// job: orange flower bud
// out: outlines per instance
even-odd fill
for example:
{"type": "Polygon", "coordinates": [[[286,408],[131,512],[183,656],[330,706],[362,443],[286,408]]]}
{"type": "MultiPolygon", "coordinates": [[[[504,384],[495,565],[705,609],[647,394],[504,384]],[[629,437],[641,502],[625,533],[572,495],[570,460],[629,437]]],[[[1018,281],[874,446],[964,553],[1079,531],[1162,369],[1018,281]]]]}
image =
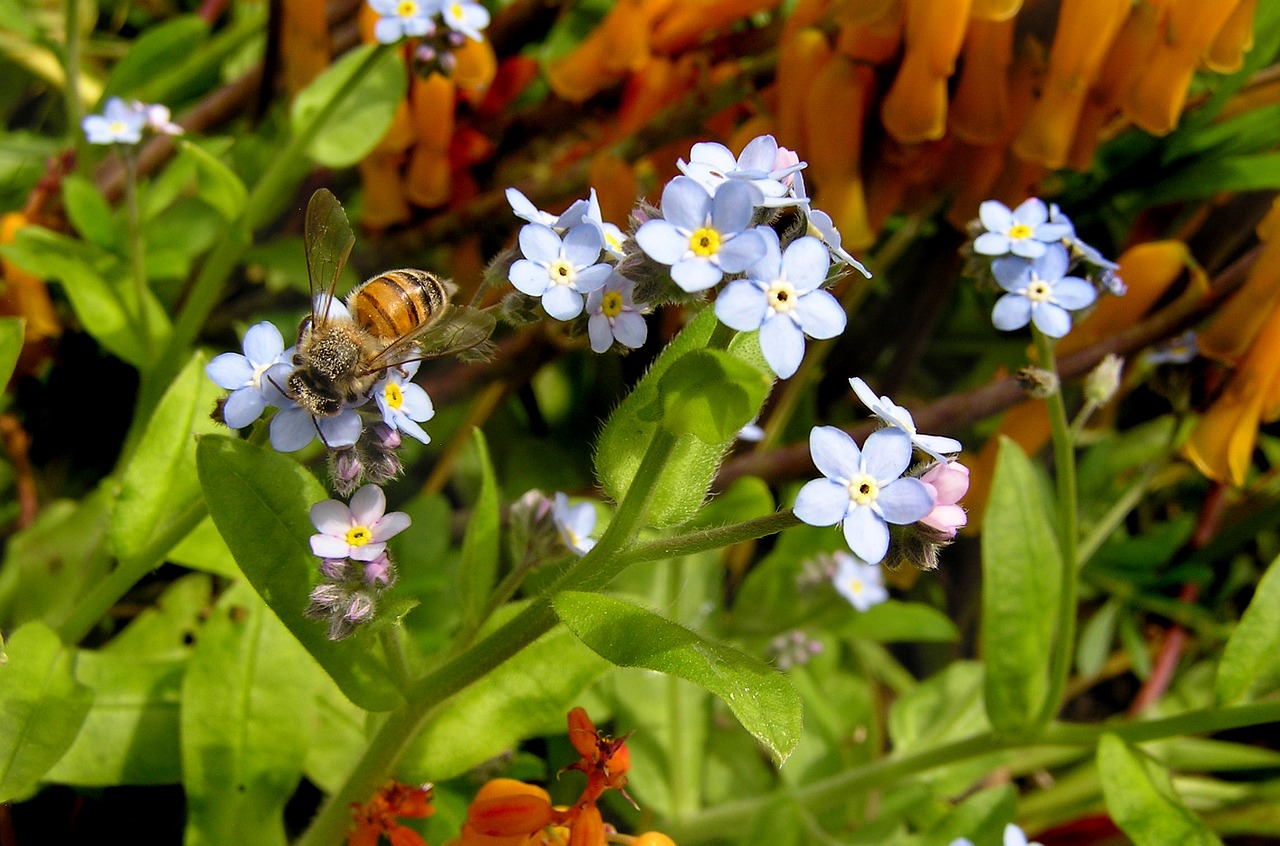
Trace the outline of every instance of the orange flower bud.
{"type": "Polygon", "coordinates": [[[326,11],[326,3],[322,0],[283,0],[281,6],[280,49],[285,88],[291,97],[304,88],[329,65],[331,49],[326,11]]]}
{"type": "MultiPolygon", "coordinates": [[[[44,280],[20,268],[0,255],[0,275],[3,279],[3,287],[0,291],[0,314],[19,316],[26,320],[23,345],[24,366],[28,354],[35,356],[34,349],[35,345],[61,334],[61,324],[48,293],[44,280]]],[[[0,216],[0,244],[9,244],[13,242],[18,231],[29,224],[27,217],[19,212],[9,212],[0,216]]]]}
{"type": "Polygon", "coordinates": [[[598,731],[584,709],[580,707],[575,707],[567,715],[568,731],[568,736],[571,743],[586,762],[595,762],[599,754],[599,735],[598,731]]]}
{"type": "Polygon", "coordinates": [[[650,59],[649,35],[656,17],[671,6],[672,0],[624,0],[614,5],[599,26],[569,54],[550,63],[546,69],[547,80],[557,95],[573,102],[581,102],[621,80],[629,73],[643,68],[650,59]]]}
{"type": "MultiPolygon", "coordinates": [[[[526,834],[520,834],[507,837],[497,837],[480,834],[469,824],[464,823],[459,836],[456,841],[450,841],[455,846],[525,846],[531,841],[531,836],[526,834]]],[[[446,846],[451,846],[447,842],[446,846]]]]}
{"type": "Polygon", "coordinates": [[[654,831],[656,832],[647,832],[637,836],[632,841],[631,846],[676,846],[675,842],[670,837],[663,833],[654,831]]]}
{"type": "Polygon", "coordinates": [[[540,796],[525,794],[511,794],[485,799],[476,799],[469,806],[467,812],[467,823],[479,834],[492,837],[509,837],[519,835],[528,835],[541,829],[552,822],[556,814],[549,801],[540,796]]]}
{"type": "Polygon", "coordinates": [[[821,197],[821,207],[830,214],[848,249],[864,249],[875,240],[868,221],[860,167],[863,124],[875,82],[873,69],[836,54],[820,71],[809,90],[805,102],[807,134],[810,140],[807,155],[817,196],[821,197]],[[842,116],[840,121],[831,121],[833,113],[842,116]]]}
{"type": "Polygon", "coordinates": [[[1133,5],[1130,0],[1066,0],[1062,4],[1058,25],[1049,59],[1049,67],[1040,98],[1014,143],[1014,152],[1021,158],[1057,169],[1065,164],[1088,90],[1092,86],[1110,46],[1133,5]]]}
{"type": "Polygon", "coordinates": [[[676,54],[694,47],[708,35],[734,22],[777,7],[782,0],[683,0],[685,2],[669,4],[667,11],[657,22],[652,35],[652,46],[655,51],[664,54],[676,54]]]}
{"type": "Polygon", "coordinates": [[[511,796],[532,796],[539,797],[550,804],[550,797],[546,790],[539,786],[508,778],[495,778],[485,783],[477,792],[474,802],[478,801],[511,796]]]}
{"type": "Polygon", "coordinates": [[[889,134],[905,144],[941,138],[945,132],[947,101],[946,80],[951,74],[962,44],[970,7],[969,0],[957,0],[944,4],[921,0],[906,0],[905,54],[897,76],[882,104],[881,113],[884,125],[889,134]]]}
{"type": "Polygon", "coordinates": [[[853,26],[862,25],[868,25],[885,19],[893,15],[900,15],[901,0],[847,0],[836,9],[836,18],[842,23],[853,26]]]}
{"type": "Polygon", "coordinates": [[[589,182],[596,190],[602,216],[605,221],[624,226],[635,203],[639,189],[638,180],[632,166],[620,158],[602,151],[595,154],[590,161],[588,174],[589,182]]]}
{"type": "Polygon", "coordinates": [[[454,51],[456,63],[452,76],[454,82],[470,102],[477,102],[483,99],[497,72],[497,58],[491,43],[486,39],[479,41],[467,38],[461,47],[454,51]]]}
{"type": "Polygon", "coordinates": [[[1197,337],[1199,348],[1204,355],[1232,363],[1238,362],[1250,347],[1264,321],[1280,299],[1280,238],[1276,237],[1280,222],[1280,200],[1277,200],[1257,228],[1264,245],[1249,273],[1244,284],[1217,312],[1213,318],[1197,337]]]}
{"type": "Polygon", "coordinates": [[[1185,101],[1189,84],[1201,56],[1213,41],[1237,4],[1236,0],[1209,2],[1202,0],[1175,0],[1170,5],[1163,38],[1157,41],[1125,102],[1125,115],[1141,128],[1153,134],[1164,134],[1175,128],[1185,101]]]}
{"type": "Polygon", "coordinates": [[[433,74],[425,79],[416,75],[411,77],[410,92],[411,117],[419,139],[411,152],[405,180],[405,194],[409,201],[418,206],[431,207],[443,205],[449,200],[451,175],[449,152],[454,130],[455,87],[452,81],[439,74],[433,74]]]}
{"type": "Polygon", "coordinates": [[[604,826],[600,812],[593,802],[587,802],[578,806],[576,815],[571,824],[569,846],[605,846],[606,842],[604,826]]]}
{"type": "Polygon", "coordinates": [[[1243,67],[1244,55],[1253,45],[1253,26],[1258,0],[1240,0],[1203,56],[1203,64],[1211,70],[1221,73],[1232,73],[1243,67]]]}

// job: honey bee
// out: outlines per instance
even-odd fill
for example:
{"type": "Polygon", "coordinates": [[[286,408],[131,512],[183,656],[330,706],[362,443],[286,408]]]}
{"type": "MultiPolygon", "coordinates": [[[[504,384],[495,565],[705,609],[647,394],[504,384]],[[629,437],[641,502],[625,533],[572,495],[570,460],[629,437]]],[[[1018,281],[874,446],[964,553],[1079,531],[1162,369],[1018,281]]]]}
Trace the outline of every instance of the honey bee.
{"type": "Polygon", "coordinates": [[[312,304],[311,313],[300,322],[294,361],[295,368],[284,386],[290,398],[315,417],[336,417],[346,405],[362,404],[385,369],[416,360],[466,352],[486,343],[496,324],[495,317],[478,309],[450,304],[456,287],[421,269],[394,269],[371,277],[350,293],[344,307],[335,305],[334,290],[354,244],[354,236],[342,206],[330,191],[321,188],[312,195],[306,213],[304,238],[312,304]]]}

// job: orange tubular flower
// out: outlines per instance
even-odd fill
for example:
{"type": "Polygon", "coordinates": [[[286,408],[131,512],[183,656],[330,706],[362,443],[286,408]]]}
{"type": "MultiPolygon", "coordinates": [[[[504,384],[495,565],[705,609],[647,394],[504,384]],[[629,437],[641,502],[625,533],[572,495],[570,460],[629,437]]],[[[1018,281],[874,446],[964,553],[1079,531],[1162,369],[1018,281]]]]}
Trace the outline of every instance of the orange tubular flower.
{"type": "Polygon", "coordinates": [[[964,61],[950,109],[949,122],[952,135],[970,144],[985,145],[997,142],[1006,131],[1009,115],[1009,68],[1012,61],[1014,25],[1012,18],[1002,21],[980,19],[975,16],[965,36],[964,61]]]}
{"type": "Polygon", "coordinates": [[[1040,98],[1014,143],[1014,153],[1025,160],[1038,162],[1050,168],[1061,168],[1066,162],[1087,94],[1095,79],[1110,46],[1132,6],[1131,0],[1064,0],[1049,58],[1049,68],[1040,98]]]}
{"type": "Polygon", "coordinates": [[[991,21],[1008,21],[1013,19],[1022,6],[1022,0],[973,0],[971,14],[974,18],[991,21]]]}
{"type": "Polygon", "coordinates": [[[281,7],[281,58],[285,88],[291,98],[327,68],[330,62],[331,48],[325,0],[283,0],[281,7]]]}
{"type": "Polygon", "coordinates": [[[582,102],[625,78],[628,74],[644,68],[650,57],[649,36],[655,19],[670,6],[673,0],[624,0],[615,5],[598,27],[569,54],[550,63],[546,69],[548,83],[557,95],[572,102],[582,102]]]}
{"type": "Polygon", "coordinates": [[[411,152],[405,188],[406,195],[410,202],[423,207],[437,207],[448,201],[450,188],[450,172],[449,151],[454,129],[456,87],[453,81],[439,74],[432,74],[425,79],[415,74],[411,76],[409,96],[412,121],[418,136],[418,141],[411,152]]]}
{"type": "Polygon", "coordinates": [[[782,0],[685,0],[679,3],[668,3],[664,13],[657,22],[652,35],[652,46],[656,52],[669,55],[685,51],[695,46],[710,34],[732,23],[778,6],[782,0]]]}
{"type": "Polygon", "coordinates": [[[1157,41],[1125,103],[1125,115],[1141,128],[1153,134],[1162,135],[1172,130],[1176,125],[1184,104],[1191,78],[1202,56],[1213,42],[1237,5],[1237,0],[1221,0],[1214,2],[1199,0],[1174,0],[1170,5],[1163,38],[1157,41]]]}
{"type": "Polygon", "coordinates": [[[896,78],[882,104],[881,115],[886,130],[900,142],[909,143],[940,139],[945,134],[947,105],[946,81],[951,75],[962,44],[970,10],[970,0],[956,0],[943,4],[922,0],[906,0],[905,53],[896,78]]]}
{"type": "MultiPolygon", "coordinates": [[[[44,343],[60,336],[62,328],[44,281],[0,256],[0,279],[4,283],[0,292],[0,314],[25,318],[23,346],[18,367],[18,372],[35,373],[40,369],[42,360],[49,354],[44,343]]],[[[18,231],[30,223],[22,212],[10,212],[0,216],[0,245],[13,243],[18,231]]]]}
{"type": "Polygon", "coordinates": [[[399,825],[398,817],[425,818],[434,814],[434,809],[430,804],[433,787],[429,784],[417,787],[390,782],[376,793],[370,801],[363,805],[353,803],[352,808],[356,827],[348,836],[348,846],[376,846],[381,835],[386,835],[393,846],[427,846],[426,842],[416,831],[399,825]]]}
{"type": "Polygon", "coordinates": [[[807,159],[821,205],[831,216],[847,248],[857,250],[870,246],[875,238],[868,221],[864,187],[860,168],[863,125],[873,94],[875,82],[874,72],[870,67],[838,54],[830,59],[814,79],[805,100],[806,133],[809,140],[807,159]],[[831,115],[839,115],[841,120],[831,121],[831,115]]]}
{"type": "Polygon", "coordinates": [[[804,97],[788,93],[808,91],[814,79],[831,57],[832,49],[825,34],[816,27],[799,28],[785,40],[779,52],[777,71],[777,88],[780,93],[776,114],[779,143],[792,149],[809,150],[804,125],[804,97]]]}
{"type": "Polygon", "coordinates": [[[1247,354],[1231,377],[1227,387],[1201,419],[1183,447],[1183,454],[1203,473],[1213,479],[1239,486],[1244,484],[1260,425],[1280,417],[1280,307],[1273,307],[1247,354]]]}
{"type": "Polygon", "coordinates": [[[1203,56],[1203,64],[1211,70],[1221,73],[1232,73],[1243,67],[1244,55],[1253,45],[1253,23],[1259,0],[1239,0],[1238,4],[1219,32],[1217,36],[1203,56]]]}
{"type": "Polygon", "coordinates": [[[1198,347],[1203,354],[1232,364],[1239,362],[1250,348],[1264,321],[1280,299],[1280,198],[1257,227],[1257,234],[1263,242],[1263,247],[1244,284],[1217,312],[1211,321],[1198,336],[1198,347]]]}

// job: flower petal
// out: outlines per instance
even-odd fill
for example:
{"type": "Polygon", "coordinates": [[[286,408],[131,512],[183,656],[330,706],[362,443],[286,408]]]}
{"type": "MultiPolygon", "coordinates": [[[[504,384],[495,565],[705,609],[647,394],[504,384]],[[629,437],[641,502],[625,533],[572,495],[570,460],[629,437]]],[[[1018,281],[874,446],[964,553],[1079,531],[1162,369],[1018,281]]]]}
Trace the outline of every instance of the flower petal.
{"type": "Polygon", "coordinates": [[[351,517],[355,525],[370,527],[374,526],[384,516],[386,505],[385,494],[379,486],[370,484],[362,486],[350,499],[350,506],[351,517]]]}
{"type": "Polygon", "coordinates": [[[692,231],[705,225],[711,209],[711,198],[703,187],[691,178],[683,176],[676,176],[665,186],[663,193],[661,207],[664,219],[677,227],[692,231]]]}
{"type": "Polygon", "coordinates": [[[805,348],[804,335],[798,325],[788,317],[779,315],[765,321],[760,330],[759,345],[767,363],[780,378],[786,379],[794,375],[803,358],[805,348]]]}
{"type": "Polygon", "coordinates": [[[309,511],[310,520],[319,533],[330,535],[344,536],[347,530],[353,525],[351,512],[347,505],[337,500],[330,499],[313,504],[309,511]]]}
{"type": "Polygon", "coordinates": [[[963,448],[961,442],[955,439],[943,436],[916,434],[912,441],[916,446],[936,459],[946,461],[945,456],[960,452],[963,448]]]}
{"type": "Polygon", "coordinates": [[[722,242],[721,248],[717,255],[721,267],[725,272],[736,273],[743,271],[765,255],[766,247],[765,236],[756,229],[741,232],[729,239],[722,242]]]}
{"type": "Polygon", "coordinates": [[[890,536],[887,523],[869,507],[855,507],[843,522],[843,533],[851,551],[870,564],[876,564],[883,560],[888,548],[890,536]]]}
{"type": "Polygon", "coordinates": [[[301,408],[297,406],[281,410],[270,422],[270,442],[273,448],[281,452],[292,452],[301,449],[309,444],[317,434],[315,422],[311,416],[301,408]]]}
{"type": "Polygon", "coordinates": [[[1095,301],[1097,294],[1096,289],[1088,282],[1077,277],[1064,277],[1054,285],[1052,299],[1054,303],[1068,310],[1078,310],[1086,307],[1095,301]]]}
{"type": "Polygon", "coordinates": [[[280,356],[284,349],[283,338],[278,328],[270,322],[265,321],[254,325],[247,330],[243,340],[243,347],[245,355],[249,362],[256,366],[274,363],[280,356]]]}
{"type": "Polygon", "coordinates": [[[560,257],[562,243],[560,237],[549,227],[539,224],[529,224],[521,228],[518,238],[521,254],[528,259],[543,263],[548,263],[560,257]]]}
{"type": "Polygon", "coordinates": [[[584,304],[582,295],[569,286],[559,285],[552,285],[543,296],[541,300],[543,308],[549,315],[558,320],[570,320],[576,317],[582,312],[584,304]]]}
{"type": "Polygon", "coordinates": [[[403,385],[402,394],[402,404],[400,410],[404,415],[415,421],[423,421],[430,420],[434,415],[434,408],[429,396],[420,386],[410,383],[403,385]]]}
{"type": "Polygon", "coordinates": [[[604,353],[612,346],[614,339],[613,332],[608,319],[601,311],[591,315],[588,320],[588,334],[592,350],[597,353],[604,353]]]}
{"type": "Polygon", "coordinates": [[[762,198],[760,191],[747,183],[739,180],[733,180],[721,186],[712,201],[712,217],[716,229],[722,233],[735,233],[743,231],[750,223],[756,206],[762,198]]]}
{"type": "Polygon", "coordinates": [[[266,408],[267,404],[261,392],[251,387],[245,387],[234,391],[228,398],[223,408],[223,419],[228,427],[236,429],[244,428],[258,419],[266,408]]]}
{"type": "Polygon", "coordinates": [[[777,158],[778,145],[775,138],[771,135],[766,134],[752,139],[745,147],[737,159],[736,166],[738,170],[759,171],[766,174],[772,171],[777,158]]]}
{"type": "Polygon", "coordinates": [[[800,292],[805,293],[816,290],[825,281],[830,265],[830,254],[826,246],[818,239],[811,236],[805,236],[791,243],[783,257],[782,264],[787,278],[800,292]]]}
{"type": "Polygon", "coordinates": [[[864,443],[862,455],[865,471],[871,475],[879,485],[883,486],[900,477],[910,464],[912,453],[911,437],[902,429],[895,427],[887,427],[873,432],[864,443]]]}
{"type": "Polygon", "coordinates": [[[759,329],[765,318],[768,308],[768,302],[765,294],[756,283],[744,280],[736,280],[728,284],[718,293],[714,307],[715,313],[720,322],[738,331],[747,332],[759,329]]]}
{"type": "Polygon", "coordinates": [[[880,489],[876,501],[886,521],[900,525],[904,525],[916,522],[931,512],[936,504],[934,495],[930,488],[918,479],[906,477],[891,483],[880,489]]]}
{"type": "Polygon", "coordinates": [[[681,289],[691,293],[704,290],[713,286],[721,280],[723,273],[721,269],[707,259],[696,257],[683,259],[674,264],[671,271],[672,278],[681,289]]]}
{"type": "Polygon", "coordinates": [[[810,451],[812,460],[819,471],[828,478],[845,485],[862,470],[862,456],[861,451],[852,437],[842,430],[831,426],[816,426],[810,432],[810,451]]]}
{"type": "Polygon", "coordinates": [[[614,320],[613,333],[618,342],[631,349],[637,349],[643,345],[647,339],[647,324],[643,316],[633,311],[620,312],[614,320]]]}
{"type": "Polygon", "coordinates": [[[804,332],[814,339],[827,339],[839,336],[847,326],[846,314],[835,297],[825,290],[816,290],[802,296],[794,308],[794,314],[804,332]]]}
{"type": "Polygon", "coordinates": [[[1017,292],[1023,290],[1028,283],[1032,267],[1031,263],[1021,258],[1010,256],[1002,256],[992,261],[992,272],[998,284],[1008,292],[1017,292]]]}
{"type": "Polygon", "coordinates": [[[1019,294],[1008,293],[1001,297],[994,306],[992,314],[992,322],[995,327],[1003,331],[1010,331],[1018,329],[1026,325],[1031,320],[1031,303],[1028,298],[1019,294]]]}
{"type": "Polygon", "coordinates": [[[540,297],[552,283],[546,267],[526,259],[519,259],[512,264],[508,277],[518,291],[532,297],[540,297]]]}
{"type": "Polygon", "coordinates": [[[986,232],[978,236],[974,241],[973,248],[977,254],[992,256],[999,256],[1007,254],[1010,249],[1011,241],[1007,235],[997,232],[986,232]]]}
{"type": "Polygon", "coordinates": [[[1031,238],[1025,238],[1011,241],[1010,251],[1015,255],[1027,258],[1034,259],[1038,258],[1044,255],[1046,251],[1046,244],[1031,238]]]}
{"type": "Polygon", "coordinates": [[[395,511],[386,514],[381,517],[373,528],[373,539],[378,542],[385,541],[408,528],[412,522],[410,516],[404,512],[395,511]]]}
{"type": "Polygon", "coordinates": [[[581,224],[572,228],[565,236],[563,243],[565,257],[572,263],[575,268],[582,268],[594,264],[599,256],[603,245],[600,230],[589,224],[581,224]]]}
{"type": "Polygon", "coordinates": [[[1002,233],[1011,228],[1014,222],[1013,215],[1009,208],[999,201],[989,200],[981,203],[979,210],[979,218],[985,228],[992,233],[1002,233]]]}
{"type": "Polygon", "coordinates": [[[1049,216],[1048,206],[1040,198],[1033,197],[1026,200],[1013,210],[1012,215],[1013,222],[1033,227],[1047,221],[1049,216]]]}
{"type": "Polygon", "coordinates": [[[318,418],[315,423],[318,429],[321,440],[328,448],[333,449],[355,445],[363,431],[363,423],[358,413],[353,408],[345,408],[338,416],[329,418],[318,418]]]}
{"type": "Polygon", "coordinates": [[[349,554],[350,558],[357,561],[370,561],[374,560],[383,554],[386,548],[386,544],[375,542],[356,547],[351,547],[349,554]]]}
{"type": "Polygon", "coordinates": [[[642,225],[636,233],[636,241],[645,253],[662,264],[673,265],[682,259],[689,251],[689,237],[679,232],[674,225],[665,220],[650,220],[642,225]]]}
{"type": "Polygon", "coordinates": [[[254,373],[254,368],[245,356],[235,353],[221,353],[208,363],[205,368],[206,374],[217,386],[226,389],[238,389],[251,383],[254,373]]]}
{"type": "Polygon", "coordinates": [[[797,496],[794,508],[795,516],[806,524],[821,527],[832,526],[844,519],[850,504],[847,487],[826,478],[811,481],[802,487],[797,496]]]}
{"type": "Polygon", "coordinates": [[[1060,244],[1043,245],[1044,252],[1032,265],[1034,272],[1039,278],[1048,282],[1056,282],[1064,277],[1068,269],[1070,260],[1067,250],[1060,244]]]}
{"type": "Polygon", "coordinates": [[[313,553],[322,558],[346,558],[350,550],[350,546],[344,539],[327,534],[313,534],[310,539],[310,545],[313,553]]]}
{"type": "Polygon", "coordinates": [[[1047,302],[1043,302],[1036,305],[1032,310],[1031,317],[1036,327],[1047,336],[1055,338],[1061,338],[1069,332],[1071,327],[1071,318],[1069,312],[1058,306],[1047,302]]]}
{"type": "Polygon", "coordinates": [[[600,263],[579,270],[575,278],[573,287],[581,293],[588,294],[595,291],[604,285],[614,273],[614,269],[610,264],[600,263]]]}

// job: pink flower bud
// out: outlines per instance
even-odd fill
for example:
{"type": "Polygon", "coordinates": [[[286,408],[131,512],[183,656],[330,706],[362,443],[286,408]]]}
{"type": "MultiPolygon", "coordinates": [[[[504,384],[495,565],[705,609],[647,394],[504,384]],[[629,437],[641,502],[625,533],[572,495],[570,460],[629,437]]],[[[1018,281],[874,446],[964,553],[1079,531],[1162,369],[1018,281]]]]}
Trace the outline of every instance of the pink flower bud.
{"type": "Polygon", "coordinates": [[[935,495],[935,507],[930,513],[920,520],[921,523],[948,538],[953,538],[959,529],[967,524],[967,515],[964,510],[958,503],[968,490],[969,484],[969,469],[956,461],[935,463],[920,479],[935,495]]]}
{"type": "MultiPolygon", "coordinates": [[[[785,147],[778,148],[773,168],[773,172],[784,170],[801,163],[797,153],[785,147]]],[[[790,173],[780,180],[786,186],[791,187],[794,180],[794,173],[790,173]]]]}

